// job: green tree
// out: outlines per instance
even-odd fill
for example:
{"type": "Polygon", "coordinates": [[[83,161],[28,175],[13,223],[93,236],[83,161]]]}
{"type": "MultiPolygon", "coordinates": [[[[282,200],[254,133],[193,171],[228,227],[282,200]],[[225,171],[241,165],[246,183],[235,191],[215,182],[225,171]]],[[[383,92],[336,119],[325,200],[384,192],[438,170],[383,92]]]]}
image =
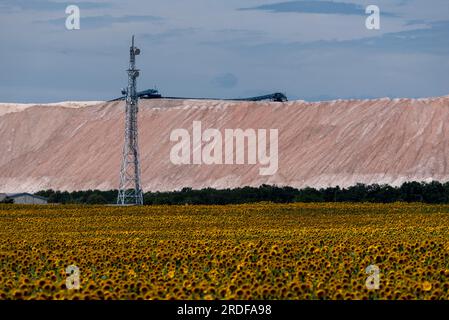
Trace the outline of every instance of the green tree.
{"type": "Polygon", "coordinates": [[[106,204],[107,202],[105,198],[100,194],[94,193],[92,193],[87,199],[87,203],[90,204],[106,204]]]}

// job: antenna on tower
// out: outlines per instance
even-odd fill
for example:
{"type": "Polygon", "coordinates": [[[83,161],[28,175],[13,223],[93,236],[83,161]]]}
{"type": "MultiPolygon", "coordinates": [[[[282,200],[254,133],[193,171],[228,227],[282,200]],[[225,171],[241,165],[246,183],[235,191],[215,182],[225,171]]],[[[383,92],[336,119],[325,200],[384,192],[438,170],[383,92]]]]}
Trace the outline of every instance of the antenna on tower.
{"type": "Polygon", "coordinates": [[[125,131],[125,135],[120,176],[120,183],[117,201],[118,205],[143,205],[143,193],[141,188],[140,175],[141,175],[140,166],[138,142],[138,125],[137,121],[138,105],[138,97],[136,87],[136,80],[139,75],[139,71],[136,67],[135,62],[135,57],[140,54],[140,50],[134,46],[134,35],[133,35],[130,50],[130,59],[128,73],[128,86],[126,90],[125,131]]]}

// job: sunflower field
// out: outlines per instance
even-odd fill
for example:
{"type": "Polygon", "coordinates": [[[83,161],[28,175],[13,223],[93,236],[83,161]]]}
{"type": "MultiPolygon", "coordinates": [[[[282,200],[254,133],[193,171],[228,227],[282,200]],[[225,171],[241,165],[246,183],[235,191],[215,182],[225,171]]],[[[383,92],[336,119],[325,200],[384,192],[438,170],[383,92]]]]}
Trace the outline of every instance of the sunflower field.
{"type": "Polygon", "coordinates": [[[42,206],[0,205],[0,299],[274,299],[449,299],[449,206],[398,203],[392,204],[279,204],[261,203],[244,205],[210,206],[149,206],[137,207],[57,205],[42,206]]]}

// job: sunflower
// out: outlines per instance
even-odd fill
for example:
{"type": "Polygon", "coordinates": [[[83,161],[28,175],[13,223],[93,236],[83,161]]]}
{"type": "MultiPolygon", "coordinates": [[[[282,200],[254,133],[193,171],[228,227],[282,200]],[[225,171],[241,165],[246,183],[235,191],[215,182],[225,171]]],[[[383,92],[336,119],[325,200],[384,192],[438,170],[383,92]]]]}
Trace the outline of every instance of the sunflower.
{"type": "Polygon", "coordinates": [[[423,291],[429,292],[429,290],[430,292],[432,288],[432,284],[428,281],[425,281],[422,283],[422,287],[423,291]]]}

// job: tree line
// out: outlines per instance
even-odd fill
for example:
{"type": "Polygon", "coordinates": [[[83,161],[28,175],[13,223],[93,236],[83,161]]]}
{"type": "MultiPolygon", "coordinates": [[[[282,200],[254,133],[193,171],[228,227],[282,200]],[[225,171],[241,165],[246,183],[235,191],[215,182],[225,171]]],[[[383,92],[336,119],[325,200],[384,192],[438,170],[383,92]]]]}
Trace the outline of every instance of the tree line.
{"type": "MultiPolygon", "coordinates": [[[[266,201],[277,203],[310,202],[368,202],[377,203],[406,202],[417,202],[441,204],[449,202],[449,182],[443,183],[435,182],[407,182],[398,187],[374,184],[373,185],[357,184],[348,188],[332,187],[318,189],[314,188],[295,189],[297,188],[265,185],[258,187],[246,187],[231,189],[216,189],[208,188],[197,190],[186,188],[178,191],[162,192],[148,192],[144,194],[144,203],[148,205],[157,204],[179,205],[190,204],[233,204],[252,203],[266,201]]],[[[38,191],[36,195],[46,197],[50,203],[75,204],[115,204],[117,197],[117,190],[102,191],[96,190],[65,192],[51,190],[38,191]]]]}

